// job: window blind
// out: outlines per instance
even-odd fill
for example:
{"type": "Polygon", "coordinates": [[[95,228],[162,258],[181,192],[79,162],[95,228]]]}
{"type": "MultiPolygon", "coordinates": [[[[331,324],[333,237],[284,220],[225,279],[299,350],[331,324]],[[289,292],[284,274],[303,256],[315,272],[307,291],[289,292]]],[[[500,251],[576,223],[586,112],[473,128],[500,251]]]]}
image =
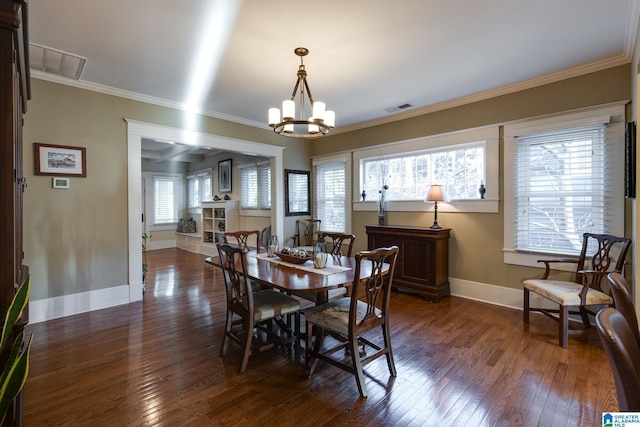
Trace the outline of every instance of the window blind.
{"type": "Polygon", "coordinates": [[[346,179],[345,162],[318,164],[314,168],[315,196],[316,201],[314,212],[314,217],[321,220],[322,230],[326,231],[341,232],[346,232],[346,179]]]}
{"type": "Polygon", "coordinates": [[[246,209],[271,209],[271,169],[270,162],[263,163],[258,163],[244,164],[239,166],[241,191],[241,208],[246,209]]]}
{"type": "Polygon", "coordinates": [[[180,195],[179,191],[180,185],[185,185],[180,177],[164,176],[154,176],[154,224],[160,224],[177,223],[179,218],[179,211],[180,195]]]}
{"type": "Polygon", "coordinates": [[[200,207],[201,202],[211,200],[212,198],[212,172],[210,168],[209,170],[200,171],[188,176],[187,175],[188,206],[189,208],[200,207]]]}
{"type": "Polygon", "coordinates": [[[251,167],[239,168],[241,185],[241,208],[248,209],[258,209],[258,175],[256,166],[251,167]]]}
{"type": "Polygon", "coordinates": [[[513,208],[514,215],[513,222],[513,248],[519,251],[545,252],[559,254],[578,254],[582,244],[582,234],[586,232],[600,233],[607,232],[615,218],[615,208],[609,195],[610,191],[618,191],[611,177],[619,161],[614,154],[620,151],[611,145],[611,138],[607,138],[607,127],[604,123],[566,129],[516,136],[515,141],[513,208]]]}
{"type": "Polygon", "coordinates": [[[258,184],[258,197],[259,195],[258,204],[260,209],[271,209],[271,167],[270,162],[266,164],[259,164],[257,168],[258,184]]]}

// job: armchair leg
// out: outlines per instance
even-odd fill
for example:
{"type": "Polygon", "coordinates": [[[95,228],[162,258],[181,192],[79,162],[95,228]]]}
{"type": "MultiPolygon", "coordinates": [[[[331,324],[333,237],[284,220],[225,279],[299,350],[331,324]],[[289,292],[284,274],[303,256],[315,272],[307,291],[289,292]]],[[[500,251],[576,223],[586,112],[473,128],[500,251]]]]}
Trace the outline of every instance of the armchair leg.
{"type": "Polygon", "coordinates": [[[523,321],[526,325],[527,324],[529,323],[530,301],[530,293],[529,289],[525,288],[524,287],[523,304],[523,321]]]}
{"type": "Polygon", "coordinates": [[[559,345],[564,348],[568,348],[568,330],[569,310],[569,306],[560,306],[559,315],[559,345]]]}

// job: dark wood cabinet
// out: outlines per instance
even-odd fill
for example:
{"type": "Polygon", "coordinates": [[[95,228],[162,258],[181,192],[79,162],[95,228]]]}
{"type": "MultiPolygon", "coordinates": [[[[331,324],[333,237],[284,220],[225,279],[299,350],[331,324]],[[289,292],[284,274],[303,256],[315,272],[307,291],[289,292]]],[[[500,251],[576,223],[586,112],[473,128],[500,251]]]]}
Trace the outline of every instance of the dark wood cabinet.
{"type": "MultiPolygon", "coordinates": [[[[23,117],[30,94],[28,51],[27,8],[26,0],[0,0],[0,107],[2,111],[0,119],[0,201],[2,208],[0,255],[0,315],[4,318],[18,286],[25,280],[28,270],[23,264],[23,254],[22,197],[25,185],[23,174],[23,146],[22,137],[23,117]]],[[[2,426],[22,426],[22,392],[9,409],[2,426]]],[[[24,327],[28,319],[27,309],[13,331],[15,337],[24,327]]],[[[8,348],[0,356],[2,367],[8,356],[8,348]]]]}
{"type": "Polygon", "coordinates": [[[395,245],[399,247],[399,253],[393,281],[393,288],[408,291],[422,296],[426,299],[436,302],[450,295],[450,289],[448,271],[448,246],[450,235],[450,229],[438,229],[397,226],[366,226],[366,231],[368,238],[368,249],[395,245]]]}

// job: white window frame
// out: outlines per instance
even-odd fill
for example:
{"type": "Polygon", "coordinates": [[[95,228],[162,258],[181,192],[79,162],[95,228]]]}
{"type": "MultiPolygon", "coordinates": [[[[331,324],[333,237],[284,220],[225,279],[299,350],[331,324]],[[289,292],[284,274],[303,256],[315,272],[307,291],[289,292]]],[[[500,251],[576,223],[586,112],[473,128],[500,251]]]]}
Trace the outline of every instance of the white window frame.
{"type": "MultiPolygon", "coordinates": [[[[485,145],[485,183],[486,190],[485,199],[481,199],[479,195],[477,199],[462,199],[452,200],[447,203],[442,202],[438,204],[439,211],[450,212],[472,212],[497,213],[499,208],[500,181],[499,140],[499,126],[490,126],[481,128],[425,137],[382,145],[354,151],[353,156],[354,183],[352,191],[356,198],[353,202],[353,210],[358,211],[378,211],[378,194],[371,195],[367,194],[366,201],[362,201],[360,196],[364,174],[361,170],[361,163],[363,159],[393,157],[403,154],[410,154],[434,150],[441,151],[449,147],[484,141],[485,145]]],[[[409,201],[405,200],[397,201],[388,200],[386,204],[387,211],[395,211],[418,212],[433,210],[433,203],[426,203],[422,200],[409,201]]]]}
{"type": "MultiPolygon", "coordinates": [[[[318,199],[318,188],[316,180],[317,167],[324,165],[341,163],[344,165],[345,179],[345,195],[344,206],[345,230],[335,230],[339,232],[350,233],[352,229],[351,222],[351,211],[349,201],[352,200],[351,185],[348,184],[351,176],[351,163],[352,165],[351,153],[339,153],[339,154],[328,156],[320,156],[312,158],[313,174],[313,206],[314,218],[318,219],[322,219],[318,214],[318,207],[320,202],[318,199]]],[[[324,230],[327,228],[320,228],[324,230]]]]}
{"type": "MultiPolygon", "coordinates": [[[[579,111],[558,114],[505,125],[504,132],[505,191],[504,196],[504,263],[510,264],[534,267],[540,267],[539,258],[552,259],[567,258],[567,254],[553,254],[518,251],[513,248],[514,235],[512,220],[516,214],[514,210],[514,183],[515,136],[546,132],[563,129],[569,129],[596,123],[608,123],[607,138],[614,138],[613,145],[615,152],[609,152],[610,155],[619,158],[619,166],[608,174],[612,181],[608,195],[612,200],[608,208],[609,214],[617,218],[605,232],[620,236],[624,235],[624,153],[625,109],[624,104],[590,108],[579,111]]],[[[566,270],[572,267],[567,265],[556,265],[557,270],[566,270]]]]}

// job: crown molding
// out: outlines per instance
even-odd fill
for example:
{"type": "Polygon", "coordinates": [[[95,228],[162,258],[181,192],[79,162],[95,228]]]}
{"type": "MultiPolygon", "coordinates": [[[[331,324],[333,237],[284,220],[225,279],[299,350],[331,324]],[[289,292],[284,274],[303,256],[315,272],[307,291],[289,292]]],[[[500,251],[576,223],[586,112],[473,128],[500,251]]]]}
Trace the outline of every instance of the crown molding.
{"type": "MultiPolygon", "coordinates": [[[[363,122],[334,128],[331,132],[332,135],[339,134],[390,123],[465,105],[504,95],[513,93],[587,74],[630,63],[635,38],[629,43],[632,34],[637,28],[637,21],[634,25],[630,22],[624,54],[536,78],[458,98],[363,122]]],[[[31,69],[31,77],[43,80],[92,91],[174,109],[186,111],[188,107],[184,104],[113,88],[111,87],[83,81],[70,79],[31,69]]],[[[204,109],[190,110],[194,112],[210,117],[237,123],[262,129],[270,129],[266,123],[258,122],[204,109]]],[[[640,6],[638,6],[638,13],[640,13],[640,6]]]]}
{"type": "Polygon", "coordinates": [[[528,80],[505,86],[450,100],[376,119],[351,125],[338,127],[332,130],[332,134],[344,133],[403,120],[469,104],[521,91],[583,75],[626,64],[631,62],[631,57],[625,54],[606,59],[528,80]]]}
{"type": "Polygon", "coordinates": [[[230,115],[200,108],[187,108],[186,104],[176,102],[154,97],[148,96],[133,92],[117,89],[112,87],[84,81],[71,79],[37,70],[31,70],[31,77],[46,81],[74,87],[100,93],[150,104],[179,110],[184,111],[190,111],[194,113],[223,120],[260,128],[270,129],[267,124],[245,119],[230,115]]]}

